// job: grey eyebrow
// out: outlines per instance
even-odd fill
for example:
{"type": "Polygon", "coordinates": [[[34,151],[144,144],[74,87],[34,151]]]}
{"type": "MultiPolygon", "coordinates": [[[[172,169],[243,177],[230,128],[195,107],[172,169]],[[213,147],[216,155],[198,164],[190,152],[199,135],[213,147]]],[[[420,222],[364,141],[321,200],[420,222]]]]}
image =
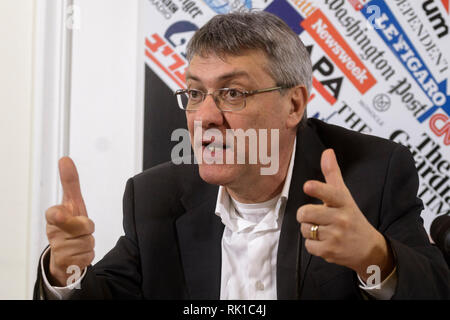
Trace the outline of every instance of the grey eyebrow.
{"type": "MultiPolygon", "coordinates": [[[[245,77],[250,79],[250,77],[248,73],[244,71],[234,71],[236,72],[231,72],[220,76],[217,80],[222,81],[234,78],[241,77],[245,77]]],[[[201,82],[200,78],[188,72],[187,72],[186,76],[186,80],[192,79],[190,80],[192,80],[201,82]]]]}

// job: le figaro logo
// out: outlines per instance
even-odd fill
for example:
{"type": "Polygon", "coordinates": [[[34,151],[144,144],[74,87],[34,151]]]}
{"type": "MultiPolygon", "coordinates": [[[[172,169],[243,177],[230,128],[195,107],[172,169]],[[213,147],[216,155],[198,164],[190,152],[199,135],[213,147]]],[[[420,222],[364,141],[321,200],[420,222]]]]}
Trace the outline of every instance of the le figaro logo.
{"type": "MultiPolygon", "coordinates": [[[[367,4],[379,6],[381,14],[379,18],[375,19],[376,28],[375,29],[379,35],[425,94],[433,105],[421,115],[417,120],[421,123],[433,116],[435,113],[442,114],[438,111],[442,110],[445,114],[446,120],[450,114],[450,96],[447,95],[447,78],[438,83],[418,53],[411,41],[401,27],[384,1],[376,0],[372,0],[367,4]]],[[[445,135],[444,140],[446,146],[449,142],[448,137],[450,134],[447,129],[448,120],[438,130],[435,123],[437,119],[433,118],[434,123],[430,122],[431,128],[436,127],[433,132],[439,136],[445,135]]],[[[368,14],[365,7],[362,12],[365,17],[368,18],[368,14]]],[[[438,118],[441,121],[445,119],[438,118]]]]}

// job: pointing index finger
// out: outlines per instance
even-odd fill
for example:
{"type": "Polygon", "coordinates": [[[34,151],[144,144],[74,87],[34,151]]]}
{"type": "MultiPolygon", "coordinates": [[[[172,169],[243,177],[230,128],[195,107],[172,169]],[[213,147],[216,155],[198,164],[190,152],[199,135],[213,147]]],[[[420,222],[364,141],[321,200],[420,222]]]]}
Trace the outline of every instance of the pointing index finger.
{"type": "Polygon", "coordinates": [[[342,189],[333,186],[327,183],[324,183],[320,181],[310,180],[303,185],[303,189],[305,193],[312,197],[322,200],[324,204],[330,207],[335,207],[335,208],[343,206],[345,203],[346,198],[344,193],[341,193],[342,189]]]}
{"type": "Polygon", "coordinates": [[[87,216],[87,213],[84,202],[81,192],[78,173],[75,165],[71,158],[67,157],[64,157],[59,160],[59,170],[61,183],[63,191],[63,197],[62,204],[67,207],[73,210],[73,215],[80,215],[87,216]]]}

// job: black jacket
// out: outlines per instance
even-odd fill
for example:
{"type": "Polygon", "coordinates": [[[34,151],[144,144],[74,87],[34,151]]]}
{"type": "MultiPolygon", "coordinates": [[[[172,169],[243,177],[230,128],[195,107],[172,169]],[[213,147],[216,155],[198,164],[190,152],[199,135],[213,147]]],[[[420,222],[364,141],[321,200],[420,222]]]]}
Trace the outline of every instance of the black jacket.
{"type": "MultiPolygon", "coordinates": [[[[303,193],[302,188],[305,181],[312,179],[324,180],[320,167],[321,154],[327,148],[334,149],[346,184],[356,202],[371,224],[383,234],[389,242],[394,253],[397,267],[398,283],[393,299],[450,299],[449,270],[439,250],[430,244],[420,214],[423,208],[421,200],[416,197],[418,189],[418,178],[412,157],[406,147],[380,138],[357,133],[310,118],[298,133],[295,160],[289,195],[280,235],[277,262],[277,299],[362,299],[355,272],[345,267],[329,263],[319,257],[311,256],[305,248],[296,214],[297,208],[306,203],[320,203],[303,193]]],[[[166,163],[145,171],[128,180],[123,201],[125,235],[120,238],[114,248],[97,264],[89,267],[80,289],[75,291],[74,299],[136,298],[157,299],[219,299],[221,276],[221,242],[224,225],[214,213],[217,198],[218,186],[207,184],[199,177],[197,165],[177,165],[166,163]]],[[[42,279],[39,273],[35,288],[34,296],[37,300],[42,289],[42,279]]]]}

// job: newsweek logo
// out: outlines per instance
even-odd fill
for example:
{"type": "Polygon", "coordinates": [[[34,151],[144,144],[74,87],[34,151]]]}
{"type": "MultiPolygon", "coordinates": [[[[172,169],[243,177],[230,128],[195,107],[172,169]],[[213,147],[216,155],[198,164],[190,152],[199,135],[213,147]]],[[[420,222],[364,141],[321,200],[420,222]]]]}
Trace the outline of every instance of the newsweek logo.
{"type": "Polygon", "coordinates": [[[187,62],[185,58],[185,52],[187,43],[198,28],[195,25],[188,21],[179,21],[169,26],[163,38],[158,33],[154,33],[145,39],[145,54],[148,59],[172,81],[180,88],[185,88],[185,74],[187,66],[187,62]]]}
{"type": "Polygon", "coordinates": [[[339,33],[333,26],[320,9],[317,9],[307,18],[301,23],[302,26],[323,50],[347,77],[361,94],[365,93],[377,83],[373,76],[346,42],[339,33]]]}

